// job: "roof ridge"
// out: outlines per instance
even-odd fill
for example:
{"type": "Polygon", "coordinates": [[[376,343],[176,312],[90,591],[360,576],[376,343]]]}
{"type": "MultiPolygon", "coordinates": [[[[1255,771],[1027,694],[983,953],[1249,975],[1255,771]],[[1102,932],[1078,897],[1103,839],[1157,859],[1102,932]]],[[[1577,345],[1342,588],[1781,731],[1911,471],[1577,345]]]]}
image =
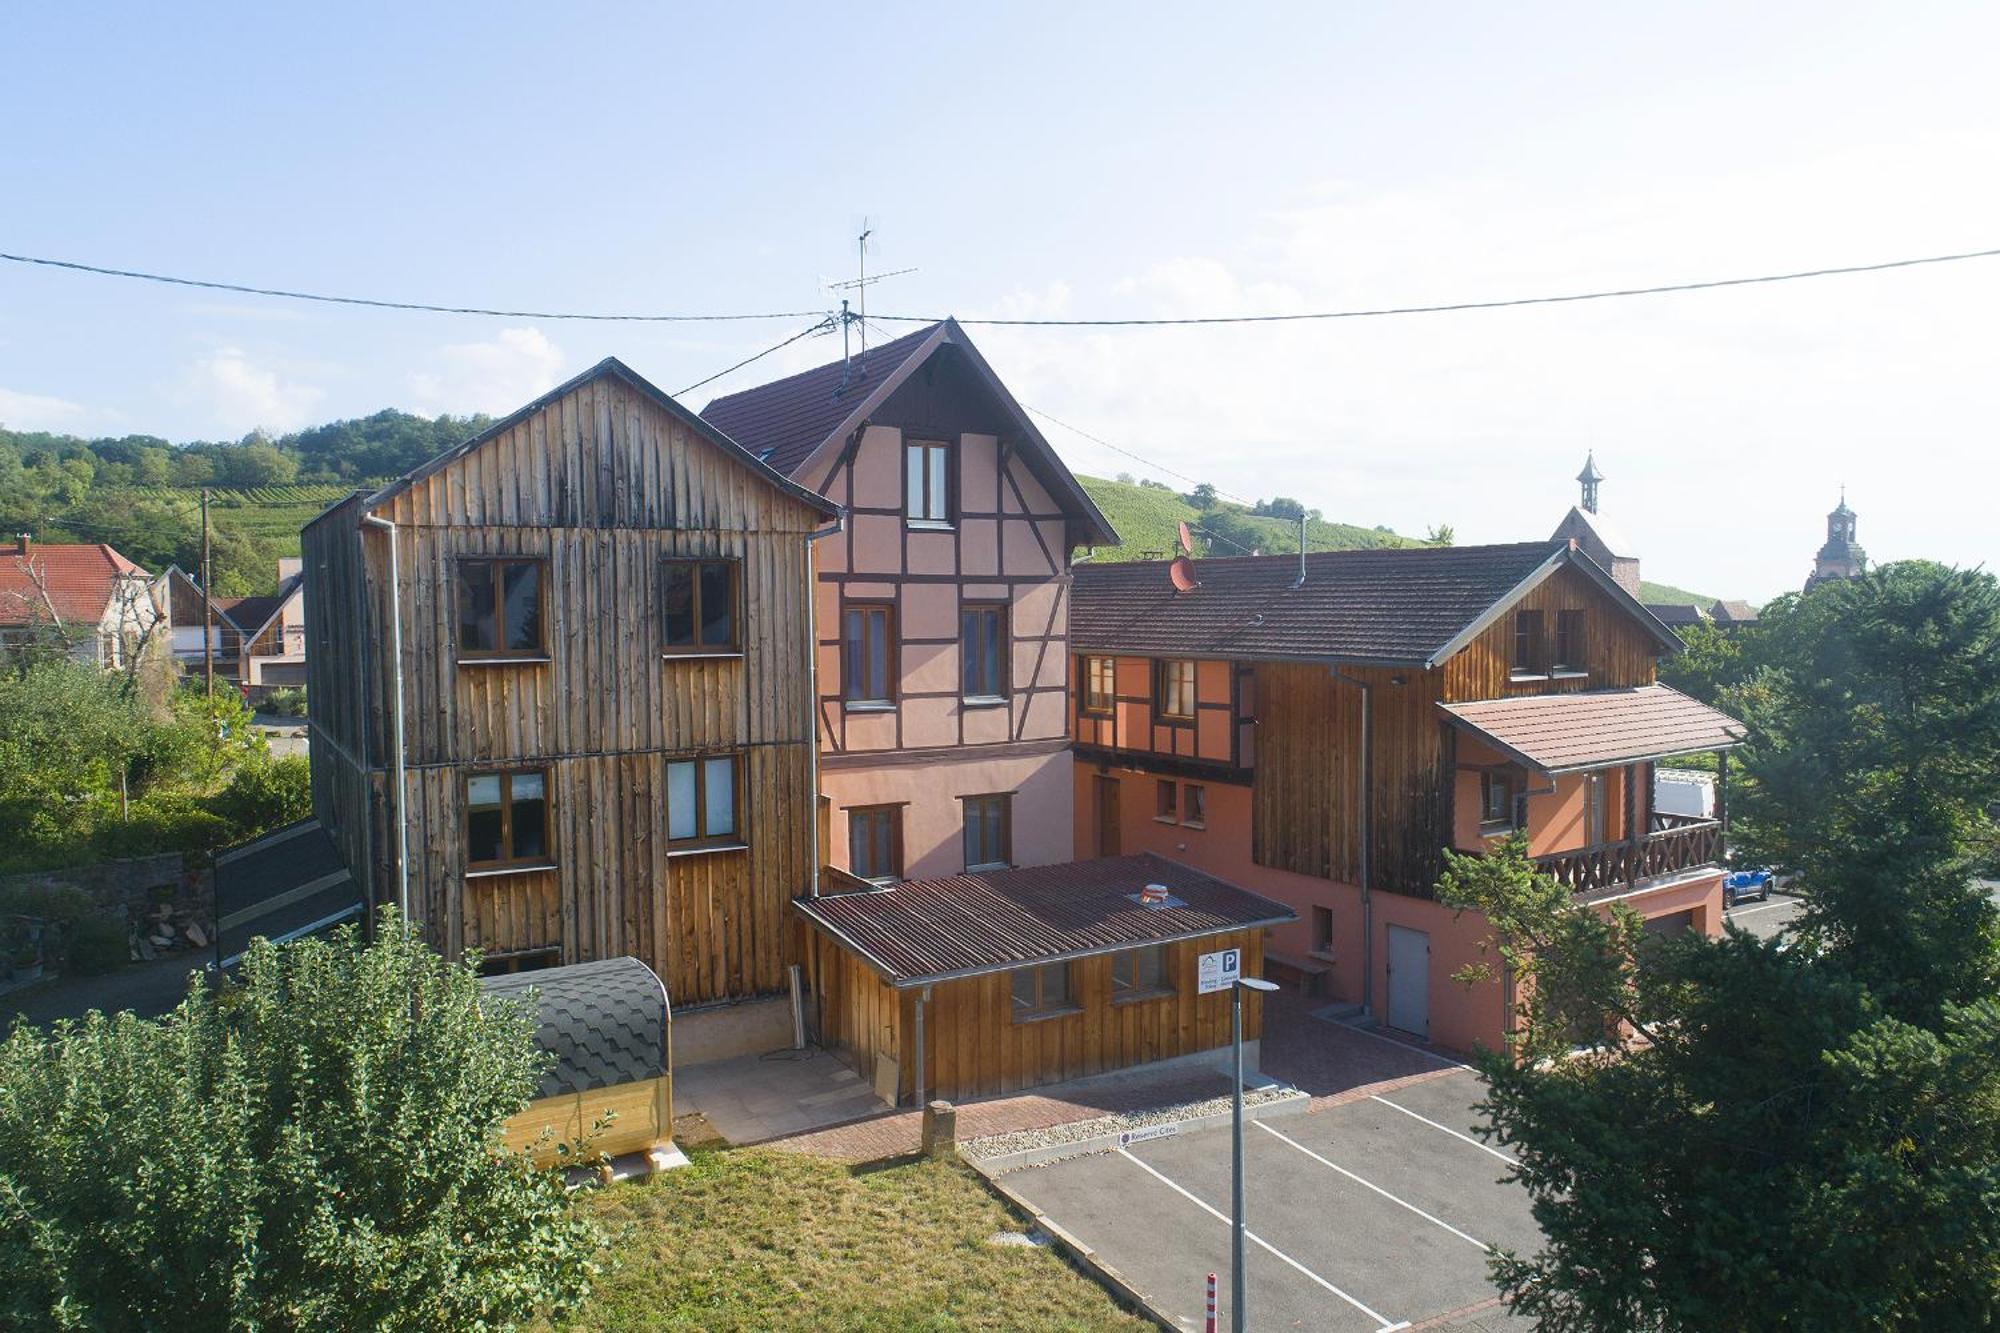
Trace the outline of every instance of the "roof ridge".
{"type": "Polygon", "coordinates": [[[702,415],[718,405],[787,385],[805,377],[821,373],[843,361],[864,362],[866,358],[913,339],[921,339],[931,333],[947,321],[940,320],[920,327],[912,333],[901,335],[850,357],[831,359],[782,377],[746,387],[712,399],[702,408],[702,415]]]}

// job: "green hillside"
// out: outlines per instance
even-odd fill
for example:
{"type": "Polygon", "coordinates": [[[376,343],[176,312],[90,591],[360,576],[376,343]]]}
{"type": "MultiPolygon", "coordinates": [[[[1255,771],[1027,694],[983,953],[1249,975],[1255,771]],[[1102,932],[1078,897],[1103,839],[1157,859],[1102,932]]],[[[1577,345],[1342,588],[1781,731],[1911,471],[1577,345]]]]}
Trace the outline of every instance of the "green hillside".
{"type": "MultiPolygon", "coordinates": [[[[281,555],[299,555],[301,528],[335,502],[361,488],[373,488],[381,483],[367,482],[330,482],[215,490],[211,492],[210,510],[211,524],[266,541],[281,555]]],[[[194,503],[199,492],[176,492],[182,498],[194,503]]]]}
{"type": "Polygon", "coordinates": [[[1640,586],[1640,600],[1647,604],[1668,603],[1685,604],[1690,603],[1706,608],[1712,605],[1717,599],[1711,595],[1689,591],[1674,585],[1642,580],[1640,586]]]}
{"type": "MultiPolygon", "coordinates": [[[[1297,521],[1251,514],[1246,507],[1224,502],[1204,514],[1178,493],[1164,488],[1078,475],[1079,482],[1122,537],[1120,546],[1100,549],[1100,559],[1164,558],[1178,551],[1178,525],[1185,521],[1195,533],[1197,555],[1241,555],[1253,550],[1271,553],[1297,552],[1297,521]]],[[[1312,519],[1308,523],[1308,550],[1419,546],[1424,543],[1386,530],[1312,519]]]]}

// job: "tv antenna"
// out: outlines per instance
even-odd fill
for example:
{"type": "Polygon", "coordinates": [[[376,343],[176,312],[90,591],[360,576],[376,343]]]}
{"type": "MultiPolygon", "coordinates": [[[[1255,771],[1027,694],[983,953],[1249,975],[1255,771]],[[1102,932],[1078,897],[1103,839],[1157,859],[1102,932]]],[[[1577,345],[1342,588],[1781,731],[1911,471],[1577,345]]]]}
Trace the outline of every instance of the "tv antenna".
{"type": "Polygon", "coordinates": [[[846,331],[848,326],[858,323],[860,327],[860,352],[865,355],[867,334],[866,315],[866,292],[869,286],[885,279],[919,271],[914,267],[869,275],[866,266],[869,239],[872,235],[872,228],[868,219],[864,217],[862,229],[857,238],[858,276],[854,279],[828,284],[828,290],[839,292],[854,291],[859,310],[850,313],[844,298],[842,311],[844,358],[846,354],[846,331]]]}

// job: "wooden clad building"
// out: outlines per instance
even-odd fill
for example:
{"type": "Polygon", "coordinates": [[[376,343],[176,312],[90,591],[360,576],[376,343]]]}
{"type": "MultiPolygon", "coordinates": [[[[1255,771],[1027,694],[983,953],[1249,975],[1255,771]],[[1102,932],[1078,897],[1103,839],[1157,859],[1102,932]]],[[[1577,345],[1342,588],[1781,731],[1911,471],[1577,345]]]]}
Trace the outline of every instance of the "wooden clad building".
{"type": "Polygon", "coordinates": [[[793,952],[786,905],[813,877],[810,541],[838,515],[835,506],[777,473],[615,359],[608,359],[391,485],[335,504],[304,530],[314,810],[377,907],[407,891],[411,912],[448,955],[475,948],[502,970],[633,955],[660,974],[676,1006],[778,992],[793,952]]]}

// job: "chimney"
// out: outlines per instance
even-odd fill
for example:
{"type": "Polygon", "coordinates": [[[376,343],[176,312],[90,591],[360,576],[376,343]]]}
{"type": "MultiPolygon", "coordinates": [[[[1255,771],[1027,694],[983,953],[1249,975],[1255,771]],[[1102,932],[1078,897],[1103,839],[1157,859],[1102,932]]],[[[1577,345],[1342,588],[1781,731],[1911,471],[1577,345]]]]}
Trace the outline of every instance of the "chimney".
{"type": "Polygon", "coordinates": [[[30,535],[24,532],[17,534],[15,555],[24,558],[29,555],[30,545],[30,535]]]}

